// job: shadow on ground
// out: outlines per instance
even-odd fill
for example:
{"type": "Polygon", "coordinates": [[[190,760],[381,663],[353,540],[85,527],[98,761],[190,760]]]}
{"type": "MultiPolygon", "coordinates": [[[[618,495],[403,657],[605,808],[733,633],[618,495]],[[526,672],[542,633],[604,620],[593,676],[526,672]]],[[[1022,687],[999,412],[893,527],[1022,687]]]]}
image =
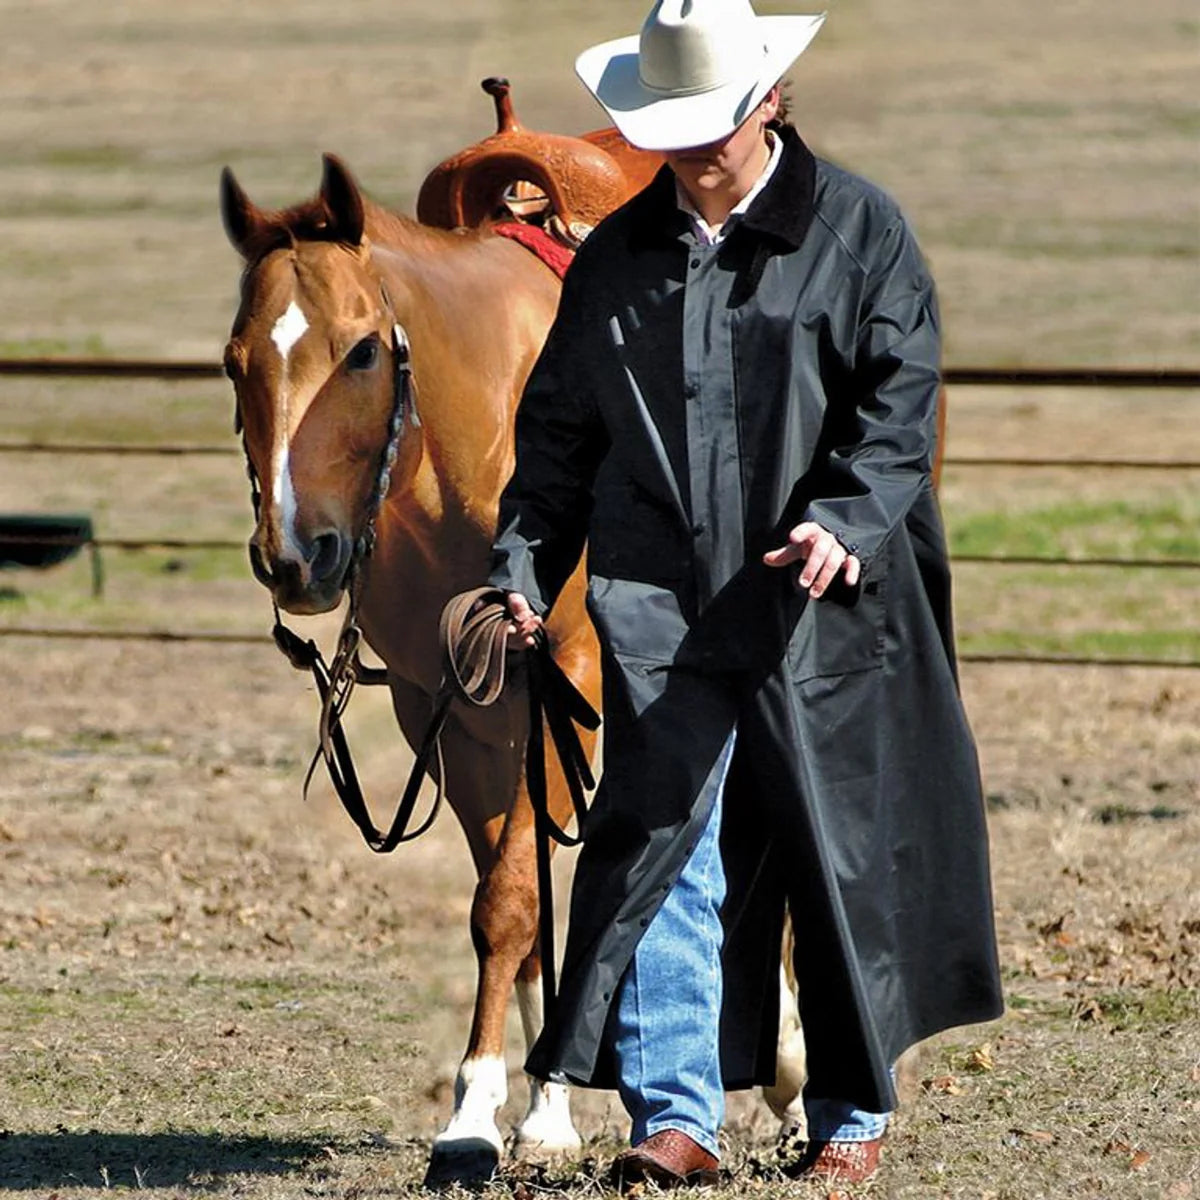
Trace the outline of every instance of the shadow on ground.
{"type": "Polygon", "coordinates": [[[191,1132],[129,1133],[85,1132],[27,1133],[0,1131],[0,1192],[59,1187],[159,1187],[186,1184],[202,1188],[237,1174],[279,1175],[300,1171],[312,1160],[327,1157],[329,1143],[319,1140],[229,1136],[191,1132]]]}

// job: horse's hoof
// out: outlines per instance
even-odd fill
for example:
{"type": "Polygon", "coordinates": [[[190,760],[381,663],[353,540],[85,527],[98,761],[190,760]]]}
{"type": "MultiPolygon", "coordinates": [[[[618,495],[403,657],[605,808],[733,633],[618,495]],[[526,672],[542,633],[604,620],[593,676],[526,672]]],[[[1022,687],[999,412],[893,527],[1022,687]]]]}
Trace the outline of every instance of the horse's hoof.
{"type": "Polygon", "coordinates": [[[455,1185],[471,1186],[485,1184],[493,1178],[498,1170],[500,1157],[496,1147],[484,1138],[457,1138],[434,1143],[423,1186],[432,1189],[446,1188],[455,1185]]]}

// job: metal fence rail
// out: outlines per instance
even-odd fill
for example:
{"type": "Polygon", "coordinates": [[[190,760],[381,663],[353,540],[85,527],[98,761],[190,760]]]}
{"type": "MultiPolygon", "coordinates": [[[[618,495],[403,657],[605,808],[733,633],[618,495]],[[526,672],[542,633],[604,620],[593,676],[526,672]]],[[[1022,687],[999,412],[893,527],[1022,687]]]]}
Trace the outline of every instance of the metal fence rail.
{"type": "MultiPolygon", "coordinates": [[[[242,454],[237,444],[169,443],[144,444],[31,441],[26,442],[0,441],[0,453],[43,454],[90,456],[143,456],[152,457],[215,456],[234,457],[242,454]]],[[[947,455],[942,462],[945,467],[965,468],[1076,469],[1119,469],[1172,471],[1187,470],[1200,470],[1200,459],[1040,457],[1028,458],[1005,456],[961,456],[947,455]]]]}
{"type": "MultiPolygon", "coordinates": [[[[268,635],[220,631],[181,631],[165,629],[111,629],[56,627],[12,626],[0,629],[0,636],[57,641],[94,641],[188,643],[236,645],[276,649],[275,641],[268,635]]],[[[961,663],[992,665],[1028,665],[1066,667],[1108,667],[1180,670],[1195,669],[1200,663],[1184,660],[1113,656],[1093,657],[1015,652],[961,652],[956,656],[961,663]]]]}
{"type": "MultiPolygon", "coordinates": [[[[1200,389],[1200,369],[1048,367],[968,367],[945,368],[942,378],[947,386],[1070,387],[1116,389],[1200,389]]],[[[182,380],[218,379],[224,374],[220,365],[202,361],[60,358],[0,358],[0,376],[182,380]]],[[[171,643],[200,642],[239,645],[272,645],[269,636],[230,632],[0,626],[0,636],[69,640],[150,641],[171,643]]],[[[1200,459],[1180,459],[977,456],[946,457],[946,467],[969,468],[1166,470],[1187,471],[1200,469],[1200,459]]],[[[0,453],[79,455],[239,456],[237,444],[148,444],[30,441],[1,441],[0,453]]],[[[1200,570],[1200,560],[1185,559],[954,554],[954,563],[1029,567],[1200,570]]],[[[1124,657],[1096,657],[1015,653],[961,653],[963,663],[1184,669],[1200,667],[1200,662],[1124,657]]],[[[244,540],[180,538],[73,538],[46,536],[44,543],[126,551],[165,550],[193,551],[245,549],[244,540]]],[[[0,530],[0,549],[9,538],[0,530]]]]}
{"type": "MultiPolygon", "coordinates": [[[[1182,368],[997,367],[951,366],[942,370],[945,385],[1132,388],[1200,388],[1200,369],[1182,368]]],[[[54,376],[63,377],[169,379],[209,379],[223,376],[223,366],[209,361],[87,358],[0,358],[0,376],[54,376]]]]}
{"type": "MultiPolygon", "coordinates": [[[[0,527],[0,549],[7,544],[85,547],[135,552],[150,550],[215,551],[245,551],[246,539],[216,539],[153,537],[138,538],[98,537],[56,533],[10,535],[0,527]]],[[[1083,557],[1045,555],[953,554],[953,562],[985,565],[1071,568],[1086,567],[1200,570],[1200,560],[1179,558],[1083,557]]]]}

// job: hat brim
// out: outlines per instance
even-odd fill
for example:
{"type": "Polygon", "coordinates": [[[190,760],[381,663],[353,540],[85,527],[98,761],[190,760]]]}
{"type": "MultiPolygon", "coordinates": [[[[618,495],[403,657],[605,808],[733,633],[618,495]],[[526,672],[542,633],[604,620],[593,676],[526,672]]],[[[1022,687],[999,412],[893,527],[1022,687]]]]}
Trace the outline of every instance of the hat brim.
{"type": "Polygon", "coordinates": [[[668,97],[643,85],[638,70],[639,35],[618,39],[591,47],[579,55],[574,68],[582,81],[604,108],[627,141],[640,148],[650,150],[678,150],[717,142],[739,127],[814,38],[826,16],[825,14],[757,17],[764,41],[764,57],[748,67],[744,75],[722,86],[702,92],[668,97]]]}

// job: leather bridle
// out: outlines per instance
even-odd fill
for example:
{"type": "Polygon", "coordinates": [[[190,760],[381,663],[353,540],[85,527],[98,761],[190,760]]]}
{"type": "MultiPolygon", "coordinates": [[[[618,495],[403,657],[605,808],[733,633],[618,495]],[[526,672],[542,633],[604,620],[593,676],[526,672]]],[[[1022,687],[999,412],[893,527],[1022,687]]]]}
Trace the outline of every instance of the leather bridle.
{"type": "MultiPolygon", "coordinates": [[[[332,659],[328,664],[315,640],[303,638],[285,624],[277,602],[272,596],[274,619],[272,635],[278,648],[296,669],[311,671],[321,703],[318,745],[302,785],[305,797],[318,763],[324,761],[337,795],[373,850],[386,853],[400,843],[421,835],[432,823],[441,801],[441,787],[426,819],[411,833],[394,825],[390,837],[378,833],[370,819],[341,719],[357,684],[375,686],[387,684],[387,669],[366,666],[359,655],[364,636],[358,618],[365,570],[376,543],[376,521],[391,484],[391,476],[406,418],[417,424],[409,341],[403,327],[392,317],[392,404],[387,424],[387,437],[381,452],[361,531],[355,537],[343,584],[347,597],[346,611],[332,659]]],[[[239,412],[234,428],[241,436],[256,521],[261,516],[261,485],[249,453],[239,412]]]]}

